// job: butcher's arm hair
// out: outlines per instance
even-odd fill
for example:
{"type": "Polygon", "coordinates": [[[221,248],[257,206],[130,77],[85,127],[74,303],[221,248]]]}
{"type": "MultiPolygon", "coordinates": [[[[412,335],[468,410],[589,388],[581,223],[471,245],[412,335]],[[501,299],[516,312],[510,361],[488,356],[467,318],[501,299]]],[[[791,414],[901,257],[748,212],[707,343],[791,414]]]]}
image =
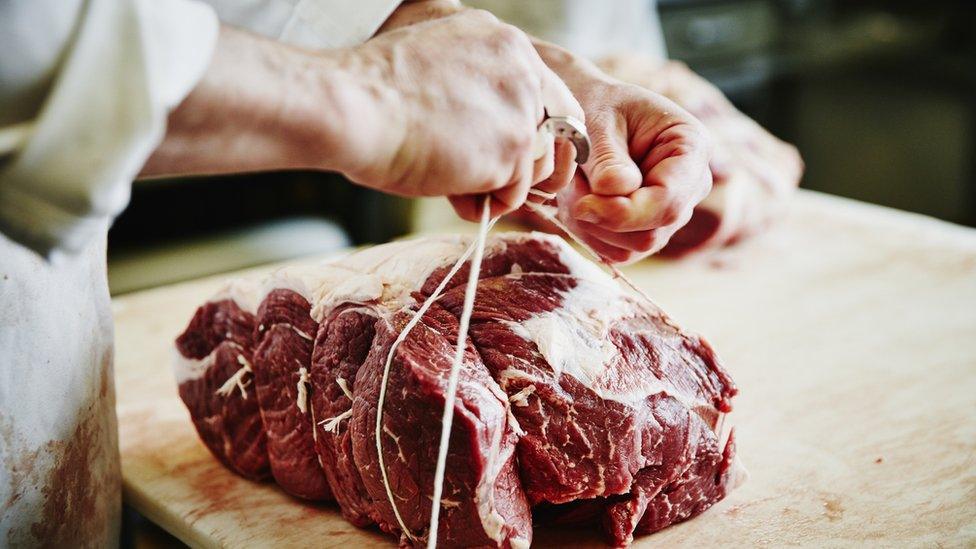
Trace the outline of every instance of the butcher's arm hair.
{"type": "Polygon", "coordinates": [[[370,93],[350,69],[351,57],[348,50],[311,51],[299,49],[224,25],[221,29],[215,53],[203,78],[183,102],[170,113],[164,139],[141,169],[140,177],[211,174],[250,171],[297,169],[318,169],[342,171],[345,137],[352,131],[363,131],[354,125],[369,106],[370,93]]]}

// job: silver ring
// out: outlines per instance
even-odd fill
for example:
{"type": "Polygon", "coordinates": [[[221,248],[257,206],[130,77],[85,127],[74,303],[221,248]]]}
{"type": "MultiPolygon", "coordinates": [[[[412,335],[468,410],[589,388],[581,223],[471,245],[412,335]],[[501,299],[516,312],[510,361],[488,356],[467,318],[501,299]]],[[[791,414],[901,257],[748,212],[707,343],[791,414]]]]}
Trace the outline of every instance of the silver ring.
{"type": "Polygon", "coordinates": [[[574,146],[576,150],[576,163],[581,164],[586,162],[589,156],[590,150],[590,142],[586,128],[583,122],[571,116],[547,116],[540,125],[540,129],[544,127],[553,134],[556,139],[561,138],[569,140],[574,146]]]}

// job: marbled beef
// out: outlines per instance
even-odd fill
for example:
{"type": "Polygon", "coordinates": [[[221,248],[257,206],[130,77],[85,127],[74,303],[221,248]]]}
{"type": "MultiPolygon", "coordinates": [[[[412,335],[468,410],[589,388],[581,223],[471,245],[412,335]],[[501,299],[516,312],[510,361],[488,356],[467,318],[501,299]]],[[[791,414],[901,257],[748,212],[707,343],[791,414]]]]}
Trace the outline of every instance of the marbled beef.
{"type": "MultiPolygon", "coordinates": [[[[680,329],[658,308],[623,291],[615,281],[556,237],[534,233],[491,236],[485,253],[468,344],[461,369],[437,541],[442,546],[526,547],[531,541],[531,508],[550,519],[601,522],[611,542],[618,545],[699,514],[724,496],[741,478],[731,435],[723,440],[720,417],[729,411],[736,389],[708,343],[680,329]]],[[[461,236],[413,240],[374,247],[328,263],[280,271],[267,280],[253,334],[255,377],[274,478],[292,493],[322,499],[327,483],[347,520],[359,526],[374,524],[416,546],[425,542],[442,412],[468,270],[465,264],[415,327],[394,350],[393,343],[417,309],[434,290],[470,242],[461,236]],[[393,349],[380,435],[388,483],[381,473],[375,430],[382,372],[393,349]]],[[[196,423],[201,422],[213,383],[192,392],[180,390],[196,423]]],[[[221,461],[232,464],[235,445],[224,446],[222,456],[211,441],[227,439],[217,423],[200,435],[221,461]]]]}

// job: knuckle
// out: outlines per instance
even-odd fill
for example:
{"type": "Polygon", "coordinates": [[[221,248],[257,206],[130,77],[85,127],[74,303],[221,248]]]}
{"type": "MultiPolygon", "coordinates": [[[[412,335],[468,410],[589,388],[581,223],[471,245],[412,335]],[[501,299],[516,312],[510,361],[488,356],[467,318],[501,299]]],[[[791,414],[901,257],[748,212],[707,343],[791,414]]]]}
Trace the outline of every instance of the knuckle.
{"type": "Polygon", "coordinates": [[[497,24],[499,21],[495,15],[488,11],[483,9],[470,9],[463,12],[465,16],[475,22],[482,23],[490,23],[497,24]]]}
{"type": "Polygon", "coordinates": [[[513,25],[505,23],[500,23],[500,34],[515,47],[524,48],[528,47],[531,48],[531,44],[524,32],[513,25]]]}
{"type": "Polygon", "coordinates": [[[672,154],[675,156],[692,157],[703,154],[707,148],[701,140],[695,138],[695,139],[683,141],[674,145],[672,154]]]}
{"type": "Polygon", "coordinates": [[[534,135],[528,132],[511,132],[505,140],[507,152],[520,157],[530,152],[531,151],[534,139],[534,135]]]}

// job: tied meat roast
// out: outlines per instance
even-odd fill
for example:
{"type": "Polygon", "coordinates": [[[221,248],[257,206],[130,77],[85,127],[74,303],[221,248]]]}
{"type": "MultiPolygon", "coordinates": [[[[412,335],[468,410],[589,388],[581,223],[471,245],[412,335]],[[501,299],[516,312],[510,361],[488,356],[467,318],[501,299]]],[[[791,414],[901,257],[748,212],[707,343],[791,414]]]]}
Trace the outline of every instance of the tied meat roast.
{"type": "MultiPolygon", "coordinates": [[[[490,236],[480,274],[468,342],[461,368],[436,542],[443,547],[526,547],[532,542],[532,521],[600,525],[615,546],[698,515],[725,496],[742,478],[732,434],[721,434],[722,415],[730,411],[735,386],[706,340],[678,328],[662,311],[622,290],[617,282],[558,238],[533,232],[490,236]]],[[[310,500],[334,500],[347,520],[360,527],[375,526],[411,545],[425,544],[442,414],[469,269],[464,264],[402,344],[392,347],[399,334],[470,244],[468,238],[445,235],[372,247],[326,263],[283,268],[264,280],[235,280],[198,310],[176,342],[179,357],[175,369],[180,392],[202,441],[225,466],[249,480],[273,479],[287,493],[310,500]],[[393,351],[379,433],[387,479],[382,474],[376,442],[376,418],[384,365],[393,351]]]]}

